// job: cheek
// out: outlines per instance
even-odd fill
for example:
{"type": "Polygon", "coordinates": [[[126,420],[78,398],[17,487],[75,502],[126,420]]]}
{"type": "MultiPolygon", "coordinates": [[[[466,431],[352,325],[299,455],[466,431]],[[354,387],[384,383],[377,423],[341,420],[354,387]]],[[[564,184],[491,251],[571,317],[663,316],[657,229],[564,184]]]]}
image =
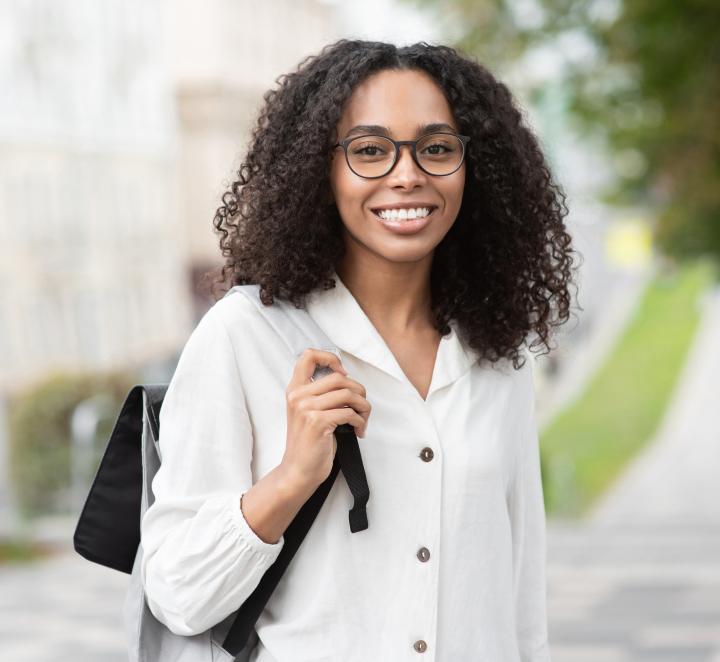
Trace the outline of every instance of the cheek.
{"type": "Polygon", "coordinates": [[[453,208],[458,209],[461,205],[464,191],[465,181],[465,175],[464,168],[463,168],[447,178],[447,181],[443,182],[443,192],[444,196],[448,202],[453,208]]]}
{"type": "Polygon", "coordinates": [[[331,185],[338,210],[347,216],[358,215],[363,213],[362,206],[370,194],[372,187],[362,179],[356,176],[343,164],[333,163],[331,170],[331,185]]]}

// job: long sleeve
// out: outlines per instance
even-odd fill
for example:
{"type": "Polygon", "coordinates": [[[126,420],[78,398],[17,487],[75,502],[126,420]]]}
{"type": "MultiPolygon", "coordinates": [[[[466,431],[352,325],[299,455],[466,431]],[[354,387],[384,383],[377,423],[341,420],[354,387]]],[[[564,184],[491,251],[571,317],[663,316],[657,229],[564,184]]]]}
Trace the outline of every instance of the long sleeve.
{"type": "Polygon", "coordinates": [[[160,414],[160,446],[162,462],[152,484],[155,501],[147,510],[141,522],[142,560],[141,575],[149,608],[155,616],[177,635],[192,635],[207,630],[236,610],[254,590],[265,572],[276,559],[284,543],[284,537],[274,544],[266,543],[255,534],[245,520],[240,509],[240,496],[251,487],[252,431],[235,354],[227,329],[215,309],[211,308],[200,321],[186,343],[168,388],[160,414]]]}
{"type": "MultiPolygon", "coordinates": [[[[541,477],[538,430],[535,416],[534,391],[532,380],[532,366],[528,365],[522,392],[522,401],[519,405],[525,413],[524,423],[521,428],[515,472],[509,497],[509,506],[513,543],[513,583],[517,641],[522,662],[550,662],[550,654],[547,627],[546,604],[546,526],[541,477]]],[[[529,356],[528,363],[532,363],[533,358],[529,356]]]]}

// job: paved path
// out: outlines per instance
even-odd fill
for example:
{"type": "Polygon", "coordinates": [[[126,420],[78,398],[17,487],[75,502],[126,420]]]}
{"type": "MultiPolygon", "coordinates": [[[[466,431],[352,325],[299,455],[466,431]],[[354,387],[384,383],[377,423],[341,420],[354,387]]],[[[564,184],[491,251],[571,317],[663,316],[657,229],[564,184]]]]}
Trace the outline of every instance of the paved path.
{"type": "Polygon", "coordinates": [[[127,662],[122,616],[122,607],[129,576],[89,562],[73,552],[69,551],[52,559],[27,564],[0,567],[0,661],[5,662],[127,662]]]}
{"type": "Polygon", "coordinates": [[[720,528],[601,525],[589,524],[564,526],[556,522],[549,527],[548,546],[548,603],[550,635],[554,662],[720,662],[720,528]]]}
{"type": "Polygon", "coordinates": [[[703,297],[701,324],[677,388],[654,442],[631,464],[584,524],[565,527],[557,524],[549,532],[549,606],[554,662],[652,662],[720,662],[720,422],[720,287],[703,297]]]}
{"type": "MultiPolygon", "coordinates": [[[[548,529],[548,603],[553,662],[720,662],[720,529],[648,528],[550,523],[548,529]]],[[[126,575],[97,566],[69,552],[50,560],[13,569],[6,567],[0,570],[0,661],[9,662],[127,662],[121,611],[127,584],[126,575]]]]}

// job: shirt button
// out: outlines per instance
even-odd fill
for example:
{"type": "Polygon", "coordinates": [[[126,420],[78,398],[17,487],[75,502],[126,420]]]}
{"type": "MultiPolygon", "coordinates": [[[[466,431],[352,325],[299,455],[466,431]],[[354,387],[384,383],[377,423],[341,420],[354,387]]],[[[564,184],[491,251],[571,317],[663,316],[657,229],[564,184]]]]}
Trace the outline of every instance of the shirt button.
{"type": "Polygon", "coordinates": [[[425,562],[430,558],[430,553],[428,549],[424,547],[422,547],[417,551],[417,556],[420,561],[425,562]]]}
{"type": "Polygon", "coordinates": [[[420,457],[421,457],[423,461],[428,462],[432,460],[434,456],[434,453],[432,449],[428,447],[426,447],[421,450],[420,457]]]}
{"type": "Polygon", "coordinates": [[[416,651],[421,653],[426,651],[427,649],[427,645],[425,641],[423,640],[418,640],[413,644],[415,651],[416,651]]]}

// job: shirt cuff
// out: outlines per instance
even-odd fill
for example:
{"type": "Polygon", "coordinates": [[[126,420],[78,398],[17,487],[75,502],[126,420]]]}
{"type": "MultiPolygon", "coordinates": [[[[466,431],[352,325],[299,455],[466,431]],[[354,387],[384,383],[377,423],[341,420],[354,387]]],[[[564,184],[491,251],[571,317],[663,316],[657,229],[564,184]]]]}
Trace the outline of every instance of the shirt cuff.
{"type": "Polygon", "coordinates": [[[250,526],[245,518],[240,506],[240,501],[243,493],[238,493],[233,496],[233,500],[228,505],[231,512],[233,521],[240,534],[242,539],[248,546],[251,550],[264,557],[277,557],[284,543],[284,536],[281,535],[280,539],[275,543],[269,543],[262,540],[254,531],[250,526]]]}

